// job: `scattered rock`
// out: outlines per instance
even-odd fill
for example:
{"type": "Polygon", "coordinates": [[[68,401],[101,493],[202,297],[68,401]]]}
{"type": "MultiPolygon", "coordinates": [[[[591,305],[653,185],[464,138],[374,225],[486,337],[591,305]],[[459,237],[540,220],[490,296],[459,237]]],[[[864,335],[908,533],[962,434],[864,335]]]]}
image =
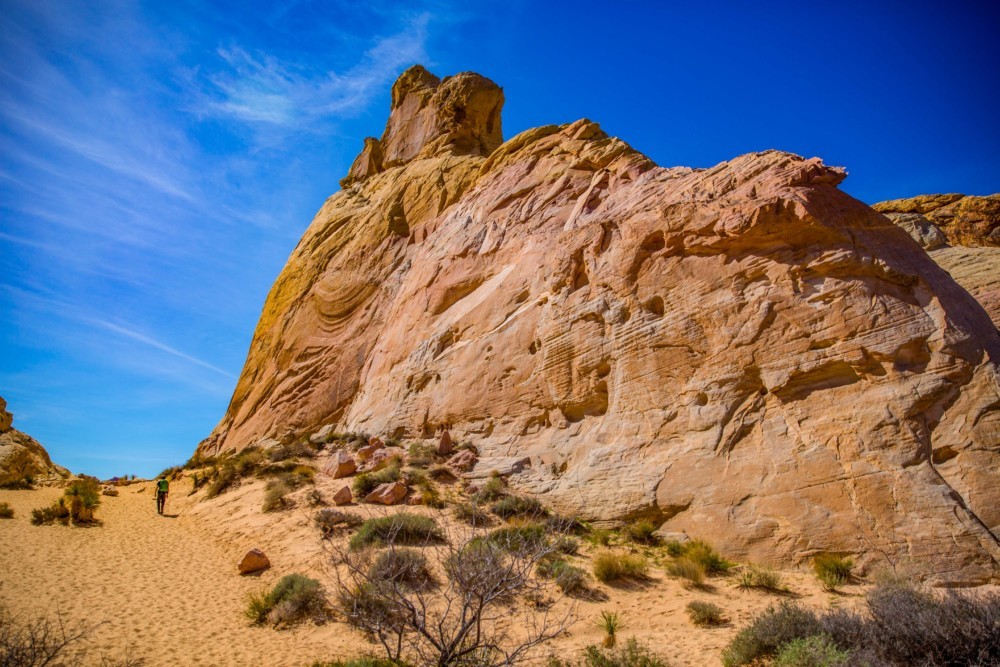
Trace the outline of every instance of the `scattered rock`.
{"type": "Polygon", "coordinates": [[[682,544],[690,541],[690,537],[686,533],[669,531],[661,529],[655,530],[655,535],[663,542],[677,542],[682,544]]]}
{"type": "Polygon", "coordinates": [[[349,504],[353,501],[353,495],[350,486],[346,485],[333,495],[333,502],[339,506],[349,504]]]}
{"type": "Polygon", "coordinates": [[[380,448],[384,446],[383,442],[380,438],[376,437],[371,437],[368,442],[368,445],[376,448],[380,448]]]}
{"type": "Polygon", "coordinates": [[[357,457],[359,461],[366,462],[373,454],[381,449],[381,442],[378,443],[366,445],[357,450],[357,457]]]}
{"type": "Polygon", "coordinates": [[[371,454],[363,467],[365,472],[371,472],[381,470],[394,458],[402,458],[404,453],[402,449],[394,447],[382,447],[371,454]]]}
{"type": "Polygon", "coordinates": [[[336,479],[346,477],[354,474],[357,470],[357,465],[353,457],[343,450],[339,450],[332,455],[330,460],[324,468],[324,473],[336,479]]]}
{"type": "Polygon", "coordinates": [[[447,465],[458,471],[467,472],[473,469],[477,461],[477,457],[475,453],[468,449],[464,449],[458,452],[447,461],[447,465]]]}
{"type": "Polygon", "coordinates": [[[408,491],[406,485],[400,482],[388,482],[380,485],[365,497],[365,502],[372,503],[377,503],[385,505],[395,505],[402,501],[405,497],[408,491]]]}
{"type": "Polygon", "coordinates": [[[241,575],[247,575],[263,571],[271,567],[270,561],[262,551],[256,548],[249,551],[243,558],[239,564],[238,568],[241,575]]]}
{"type": "Polygon", "coordinates": [[[114,497],[119,495],[119,491],[112,485],[105,485],[102,490],[102,495],[114,497]]]}
{"type": "Polygon", "coordinates": [[[334,425],[329,424],[324,426],[318,431],[309,437],[309,441],[314,445],[318,445],[327,443],[334,431],[334,425]]]}
{"type": "Polygon", "coordinates": [[[438,443],[437,452],[438,454],[443,456],[452,454],[454,449],[452,440],[449,431],[445,430],[442,434],[438,443]]]}

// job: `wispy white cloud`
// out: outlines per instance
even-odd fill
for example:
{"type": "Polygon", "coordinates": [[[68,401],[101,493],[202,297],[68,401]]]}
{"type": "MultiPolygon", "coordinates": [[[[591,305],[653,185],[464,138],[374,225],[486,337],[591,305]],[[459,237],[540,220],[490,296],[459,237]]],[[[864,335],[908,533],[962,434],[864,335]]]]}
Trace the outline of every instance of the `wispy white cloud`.
{"type": "Polygon", "coordinates": [[[305,64],[282,61],[266,53],[251,53],[240,47],[221,48],[217,51],[226,68],[207,76],[208,89],[201,91],[201,100],[195,111],[205,115],[230,117],[248,123],[306,130],[320,121],[339,114],[352,114],[362,111],[369,103],[373,94],[396,76],[404,67],[426,59],[425,47],[429,14],[421,14],[409,22],[403,31],[377,40],[358,63],[342,74],[332,71],[318,72],[305,64]]]}
{"type": "Polygon", "coordinates": [[[160,341],[131,329],[103,320],[92,318],[91,323],[176,357],[215,372],[227,378],[235,380],[237,376],[225,370],[193,356],[180,351],[160,341]]]}

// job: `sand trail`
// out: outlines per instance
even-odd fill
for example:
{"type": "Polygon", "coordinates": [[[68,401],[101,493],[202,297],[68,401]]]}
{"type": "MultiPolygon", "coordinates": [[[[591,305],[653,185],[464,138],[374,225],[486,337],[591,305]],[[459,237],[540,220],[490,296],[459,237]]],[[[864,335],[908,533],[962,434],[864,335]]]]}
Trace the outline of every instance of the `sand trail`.
{"type": "Polygon", "coordinates": [[[331,635],[347,628],[305,626],[280,632],[249,626],[242,613],[248,593],[263,588],[269,581],[238,576],[235,566],[238,555],[225,552],[188,512],[191,503],[185,498],[168,503],[167,516],[158,516],[149,484],[122,487],[120,497],[105,497],[97,515],[104,521],[101,527],[31,526],[30,510],[52,502],[63,491],[50,489],[26,492],[0,491],[0,499],[15,507],[16,518],[0,522],[0,597],[16,613],[65,617],[71,624],[98,624],[84,645],[86,664],[99,664],[102,652],[120,658],[128,644],[151,667],[171,665],[276,665],[303,666],[331,654],[331,643],[339,644],[331,635]]]}

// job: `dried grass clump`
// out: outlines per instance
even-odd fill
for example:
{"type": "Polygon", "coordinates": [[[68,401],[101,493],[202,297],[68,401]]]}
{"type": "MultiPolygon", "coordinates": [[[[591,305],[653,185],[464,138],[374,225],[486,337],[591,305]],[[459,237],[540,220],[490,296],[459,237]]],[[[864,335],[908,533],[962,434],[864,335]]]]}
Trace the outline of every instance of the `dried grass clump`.
{"type": "Polygon", "coordinates": [[[610,583],[631,580],[641,580],[646,578],[648,574],[648,563],[645,557],[639,554],[628,554],[607,550],[597,554],[593,560],[592,567],[595,578],[604,583],[610,583]]]}
{"type": "Polygon", "coordinates": [[[355,550],[371,545],[427,545],[444,541],[444,535],[436,521],[429,517],[404,512],[394,515],[369,519],[362,524],[357,532],[350,540],[350,549],[355,550]]]}
{"type": "Polygon", "coordinates": [[[325,592],[318,581],[299,574],[290,574],[282,578],[270,592],[255,594],[250,596],[245,614],[254,624],[261,624],[266,621],[275,626],[282,623],[289,624],[308,618],[321,622],[327,617],[328,606],[325,592]]]}
{"type": "Polygon", "coordinates": [[[722,625],[725,621],[722,608],[712,603],[703,601],[693,601],[687,604],[686,611],[693,624],[700,626],[715,626],[722,625]]]}
{"type": "Polygon", "coordinates": [[[676,559],[668,565],[667,570],[670,575],[683,579],[691,585],[697,587],[701,587],[705,584],[706,574],[705,569],[699,562],[695,561],[688,557],[684,556],[676,559]]]}
{"type": "Polygon", "coordinates": [[[849,582],[852,576],[853,562],[850,558],[836,554],[819,554],[813,560],[813,568],[816,575],[825,590],[832,591],[839,586],[849,582]]]}
{"type": "Polygon", "coordinates": [[[7,502],[2,502],[0,505],[0,518],[14,518],[14,510],[7,502]]]}

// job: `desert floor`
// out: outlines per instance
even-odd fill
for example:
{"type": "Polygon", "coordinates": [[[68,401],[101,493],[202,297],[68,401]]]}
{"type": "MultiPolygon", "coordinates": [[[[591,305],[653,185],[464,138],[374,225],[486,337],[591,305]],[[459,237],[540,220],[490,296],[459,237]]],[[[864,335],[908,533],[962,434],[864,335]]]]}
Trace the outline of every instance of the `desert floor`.
{"type": "MultiPolygon", "coordinates": [[[[63,490],[0,491],[0,500],[15,508],[15,518],[0,521],[0,598],[10,611],[25,617],[61,617],[70,625],[95,625],[87,641],[79,646],[87,664],[99,665],[102,654],[119,659],[128,647],[150,667],[173,665],[309,667],[314,660],[343,658],[376,651],[359,633],[336,621],[320,626],[309,624],[282,630],[250,626],[242,614],[249,594],[271,586],[284,574],[301,571],[332,585],[327,555],[301,496],[295,508],[277,513],[262,514],[263,482],[255,481],[206,502],[188,494],[190,480],[174,481],[166,516],[157,516],[150,482],[123,487],[118,497],[105,497],[98,513],[101,527],[31,526],[30,510],[51,503],[63,490]],[[259,577],[240,577],[235,566],[244,553],[255,546],[264,550],[274,567],[259,577]]],[[[603,635],[593,622],[603,609],[622,611],[625,622],[622,638],[638,637],[676,666],[719,665],[721,649],[750,616],[783,598],[762,592],[739,590],[734,577],[713,578],[709,590],[691,590],[656,567],[648,584],[624,588],[597,586],[606,599],[577,603],[576,621],[567,634],[542,647],[535,662],[544,665],[546,655],[573,656],[603,635]],[[708,630],[692,625],[683,609],[693,599],[710,600],[724,609],[731,622],[708,630]]],[[[809,572],[783,572],[783,579],[798,601],[816,607],[859,604],[862,587],[848,586],[839,594],[824,593],[809,572]]],[[[342,483],[322,478],[317,487],[330,496],[342,483]]],[[[350,508],[362,514],[378,514],[378,510],[364,506],[350,508]]],[[[586,548],[576,563],[589,570],[586,548]]],[[[443,520],[447,512],[418,508],[443,520]]]]}

